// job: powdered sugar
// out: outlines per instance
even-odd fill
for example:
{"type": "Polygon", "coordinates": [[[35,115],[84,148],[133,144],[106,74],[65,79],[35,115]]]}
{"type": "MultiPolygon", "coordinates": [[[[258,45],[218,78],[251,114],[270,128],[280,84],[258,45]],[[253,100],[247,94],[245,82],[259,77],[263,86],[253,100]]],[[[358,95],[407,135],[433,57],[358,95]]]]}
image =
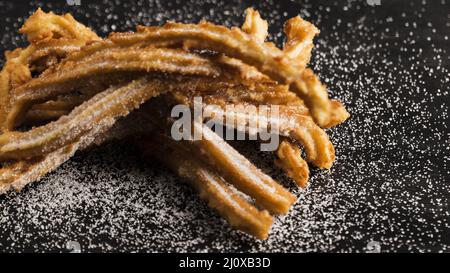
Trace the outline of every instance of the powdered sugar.
{"type": "MultiPolygon", "coordinates": [[[[313,53],[313,68],[330,87],[332,96],[343,101],[352,115],[349,121],[329,131],[337,152],[337,161],[330,171],[312,170],[309,189],[301,190],[273,167],[273,154],[258,152],[259,145],[246,144],[237,142],[233,144],[268,174],[274,176],[298,195],[299,200],[287,215],[277,220],[267,241],[257,241],[232,229],[200,200],[192,189],[160,165],[141,158],[138,151],[124,144],[113,144],[79,154],[40,182],[30,186],[20,193],[11,193],[0,198],[0,249],[4,251],[18,250],[65,251],[67,241],[78,241],[84,251],[364,251],[370,241],[378,242],[382,251],[450,251],[450,133],[448,127],[449,87],[449,47],[445,35],[450,28],[448,1],[425,3],[414,1],[397,4],[381,0],[381,6],[372,7],[358,1],[305,1],[303,5],[268,1],[255,6],[269,22],[273,40],[281,44],[283,37],[280,32],[284,20],[299,13],[316,24],[321,31],[313,53]]],[[[45,10],[68,11],[102,35],[112,31],[132,30],[136,24],[161,24],[170,19],[185,22],[195,22],[202,18],[229,25],[241,25],[246,4],[236,1],[103,1],[102,5],[81,0],[81,6],[69,7],[62,0],[46,5],[45,10]]],[[[0,42],[4,48],[11,49],[23,41],[16,32],[28,14],[8,2],[0,11],[0,24],[5,30],[0,42]]],[[[42,1],[35,1],[30,11],[42,1]]]]}

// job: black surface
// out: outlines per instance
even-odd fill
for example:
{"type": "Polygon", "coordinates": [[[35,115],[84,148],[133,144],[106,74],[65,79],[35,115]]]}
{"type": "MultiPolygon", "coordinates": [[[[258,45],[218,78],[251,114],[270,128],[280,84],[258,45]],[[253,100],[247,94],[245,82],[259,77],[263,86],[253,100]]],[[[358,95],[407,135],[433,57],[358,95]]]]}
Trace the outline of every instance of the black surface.
{"type": "MultiPolygon", "coordinates": [[[[284,20],[298,14],[315,23],[322,31],[316,42],[312,66],[331,89],[331,94],[344,102],[353,116],[348,122],[330,131],[337,153],[337,162],[330,172],[312,170],[311,186],[306,191],[296,191],[300,199],[289,215],[277,222],[268,242],[258,242],[232,230],[203,204],[187,186],[178,183],[178,179],[159,165],[142,161],[129,147],[112,145],[79,155],[38,184],[30,186],[20,194],[11,194],[0,198],[0,250],[9,251],[61,251],[68,240],[79,241],[84,251],[351,251],[365,251],[369,242],[374,241],[381,246],[381,251],[450,251],[450,181],[449,158],[450,132],[448,128],[450,49],[450,4],[448,0],[430,1],[415,1],[381,0],[379,5],[371,6],[365,1],[279,1],[264,2],[244,1],[106,1],[100,2],[81,0],[81,6],[69,6],[64,1],[0,2],[0,27],[3,32],[1,42],[3,50],[11,49],[25,41],[15,33],[25,19],[38,5],[57,13],[68,12],[103,36],[112,31],[129,31],[136,24],[161,24],[170,19],[193,23],[203,18],[230,26],[242,24],[244,9],[249,6],[259,9],[264,17],[270,19],[271,38],[281,45],[283,37],[279,35],[284,20]],[[179,223],[159,214],[159,210],[182,215],[179,223]],[[47,199],[68,200],[59,209],[47,199]],[[135,201],[147,209],[144,214],[129,205],[135,201]],[[79,195],[87,192],[79,186],[88,188],[90,195],[84,198],[79,195]]],[[[269,155],[258,153],[268,165],[272,159],[269,155]]],[[[282,180],[286,180],[276,171],[268,170],[282,180]]]]}

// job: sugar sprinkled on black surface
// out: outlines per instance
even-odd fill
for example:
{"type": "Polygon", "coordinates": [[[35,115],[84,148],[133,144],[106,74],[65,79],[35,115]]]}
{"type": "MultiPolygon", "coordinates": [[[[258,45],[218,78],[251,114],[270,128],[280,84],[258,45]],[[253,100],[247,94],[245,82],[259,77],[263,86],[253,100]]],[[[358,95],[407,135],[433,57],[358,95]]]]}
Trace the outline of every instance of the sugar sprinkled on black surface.
{"type": "Polygon", "coordinates": [[[103,36],[112,31],[130,31],[137,24],[162,24],[168,20],[195,22],[203,18],[229,26],[242,24],[244,8],[253,4],[271,24],[271,39],[281,45],[283,38],[281,31],[284,20],[298,14],[315,23],[322,31],[316,42],[312,66],[329,86],[332,95],[345,103],[352,115],[348,122],[329,131],[337,150],[337,161],[330,171],[313,170],[308,190],[298,190],[278,171],[272,167],[273,155],[256,151],[257,145],[236,143],[237,147],[267,172],[280,180],[298,195],[299,200],[288,215],[278,218],[267,241],[257,241],[232,229],[203,203],[190,188],[163,167],[138,156],[139,152],[125,145],[113,144],[79,154],[40,182],[27,187],[24,191],[0,197],[0,251],[65,251],[67,241],[78,241],[83,251],[294,251],[365,251],[369,241],[379,244],[382,251],[450,251],[450,135],[448,127],[450,51],[448,40],[450,22],[449,1],[381,1],[381,6],[370,7],[365,1],[302,1],[268,1],[257,3],[250,1],[138,1],[134,2],[105,0],[100,3],[81,0],[81,6],[69,7],[62,1],[44,2],[36,1],[21,5],[10,2],[0,3],[0,24],[4,30],[0,41],[3,49],[10,49],[23,44],[23,37],[17,35],[17,29],[36,7],[42,5],[46,11],[69,12],[103,36]]]}

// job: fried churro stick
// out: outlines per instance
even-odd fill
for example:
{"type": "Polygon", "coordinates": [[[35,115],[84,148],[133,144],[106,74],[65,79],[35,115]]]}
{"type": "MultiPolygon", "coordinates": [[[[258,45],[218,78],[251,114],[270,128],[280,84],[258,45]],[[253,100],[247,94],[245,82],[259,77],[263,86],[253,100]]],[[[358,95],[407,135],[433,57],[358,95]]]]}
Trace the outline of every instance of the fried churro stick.
{"type": "MultiPolygon", "coordinates": [[[[273,105],[288,106],[298,114],[310,116],[309,111],[302,101],[291,92],[284,92],[282,88],[271,88],[269,85],[266,84],[260,85],[253,90],[237,86],[232,88],[227,89],[223,92],[219,90],[215,93],[197,92],[194,93],[190,92],[185,93],[177,92],[173,95],[192,101],[193,97],[197,96],[201,96],[204,103],[210,105],[210,104],[224,106],[227,104],[237,104],[246,103],[254,105],[273,105]],[[263,91],[259,89],[263,87],[263,91]]],[[[323,128],[332,128],[342,123],[348,119],[350,115],[341,102],[336,100],[331,100],[332,114],[328,123],[323,128]]]]}
{"type": "MultiPolygon", "coordinates": [[[[189,140],[184,139],[180,141],[188,141],[192,147],[200,152],[208,163],[227,181],[232,184],[239,190],[255,199],[256,203],[272,213],[279,214],[287,213],[289,209],[296,200],[296,197],[255,166],[219,136],[212,131],[208,126],[196,120],[192,120],[192,129],[189,140]],[[199,138],[191,139],[196,136],[199,138]]],[[[171,98],[166,96],[147,104],[143,110],[148,112],[154,119],[154,125],[167,133],[173,135],[173,121],[170,117],[170,112],[166,105],[171,104],[171,98]]]]}
{"type": "Polygon", "coordinates": [[[23,124],[28,125],[34,125],[56,120],[62,116],[66,115],[70,113],[70,111],[62,110],[47,110],[49,109],[42,110],[36,109],[32,109],[25,114],[25,118],[23,124]]]}
{"type": "MultiPolygon", "coordinates": [[[[200,79],[204,81],[204,84],[194,83],[191,85],[202,87],[197,89],[193,88],[185,92],[173,92],[179,102],[190,105],[194,96],[201,96],[205,104],[214,104],[222,106],[229,104],[247,103],[257,105],[273,105],[298,106],[298,111],[300,111],[305,115],[310,115],[309,110],[305,107],[304,102],[293,93],[288,90],[287,86],[278,84],[271,82],[248,82],[244,81],[239,83],[228,82],[224,81],[222,84],[218,81],[205,79],[200,79]],[[214,84],[209,82],[214,81],[214,84]]],[[[349,118],[349,114],[342,103],[336,100],[331,100],[332,114],[328,123],[326,124],[325,128],[331,128],[343,122],[349,118]]],[[[313,79],[309,84],[318,89],[317,84],[322,85],[313,79]]]]}
{"type": "Polygon", "coordinates": [[[317,167],[321,168],[330,169],[335,159],[335,153],[334,148],[327,135],[322,129],[315,124],[311,117],[302,113],[303,110],[298,111],[297,106],[278,106],[278,117],[273,117],[269,114],[264,112],[252,113],[245,111],[247,105],[235,105],[232,107],[225,108],[215,105],[208,105],[204,111],[204,115],[216,123],[226,125],[235,123],[230,121],[241,121],[246,122],[239,127],[256,132],[260,128],[264,128],[277,127],[280,136],[284,136],[300,142],[306,148],[307,160],[317,167]],[[265,124],[253,129],[252,125],[265,124]]]}
{"type": "Polygon", "coordinates": [[[127,114],[152,97],[165,91],[165,88],[170,88],[165,83],[156,80],[150,81],[145,77],[124,86],[114,87],[100,93],[78,107],[68,115],[61,117],[58,121],[52,122],[43,126],[34,128],[26,132],[7,132],[0,136],[0,159],[24,159],[33,157],[48,153],[58,149],[73,141],[94,127],[96,123],[103,119],[108,118],[116,119],[127,114]]]}
{"type": "Polygon", "coordinates": [[[150,134],[154,129],[151,125],[151,117],[143,111],[137,110],[126,117],[117,121],[113,118],[106,118],[101,120],[88,132],[84,134],[73,142],[52,152],[26,160],[6,163],[0,169],[0,195],[5,193],[11,189],[19,191],[26,185],[32,182],[38,181],[45,175],[54,170],[74,155],[76,151],[83,150],[91,147],[100,145],[108,141],[123,139],[129,137],[134,137],[137,135],[150,134]]]}
{"type": "Polygon", "coordinates": [[[330,103],[325,89],[310,89],[300,84],[302,77],[302,72],[305,68],[303,63],[291,58],[288,54],[268,43],[262,43],[252,35],[248,34],[237,28],[231,29],[205,22],[197,24],[168,23],[161,27],[138,27],[137,33],[112,33],[107,41],[97,43],[71,55],[68,59],[75,62],[99,51],[116,47],[128,47],[140,44],[158,46],[162,44],[166,47],[169,46],[180,45],[185,48],[203,49],[212,50],[240,60],[244,63],[255,67],[263,73],[275,80],[289,85],[291,90],[298,94],[305,102],[317,122],[321,125],[328,123],[330,112],[330,103]]]}
{"type": "Polygon", "coordinates": [[[220,74],[220,68],[209,60],[195,54],[185,52],[181,50],[147,48],[136,50],[125,49],[117,50],[119,49],[111,50],[100,55],[96,55],[84,62],[73,63],[65,62],[54,68],[46,71],[38,78],[32,80],[12,91],[14,95],[11,104],[10,110],[5,123],[5,128],[12,129],[16,122],[33,103],[41,102],[51,98],[74,90],[86,81],[82,79],[87,79],[100,74],[111,74],[112,72],[129,71],[145,71],[177,73],[191,75],[195,75],[216,76],[220,74]]]}
{"type": "MultiPolygon", "coordinates": [[[[204,97],[204,115],[216,123],[224,125],[235,124],[239,121],[246,123],[237,127],[257,132],[259,128],[252,128],[252,125],[264,124],[261,128],[269,128],[275,125],[281,136],[288,137],[299,142],[306,148],[307,160],[317,167],[321,168],[330,169],[335,159],[335,150],[325,131],[316,125],[310,116],[308,110],[302,104],[289,106],[277,105],[278,109],[278,117],[272,117],[266,112],[250,113],[244,110],[250,105],[240,102],[232,105],[221,97],[210,97],[204,97]]],[[[177,92],[172,92],[171,97],[176,101],[193,107],[193,97],[177,92]]]]}
{"type": "Polygon", "coordinates": [[[202,22],[198,24],[186,24],[169,22],[161,27],[151,27],[138,26],[136,33],[112,33],[106,41],[87,46],[82,50],[71,55],[67,60],[74,61],[78,61],[98,52],[109,48],[126,47],[141,45],[143,46],[157,44],[163,42],[165,46],[174,45],[181,45],[185,48],[207,49],[222,53],[229,57],[239,59],[248,64],[253,65],[266,74],[271,75],[278,80],[291,82],[300,76],[303,69],[280,50],[259,42],[251,36],[238,28],[231,29],[206,22],[202,22]]]}
{"type": "MultiPolygon", "coordinates": [[[[290,91],[288,86],[284,85],[280,85],[270,80],[253,67],[244,64],[239,60],[222,56],[218,61],[235,68],[238,71],[240,71],[240,77],[247,81],[252,82],[251,86],[245,85],[237,86],[233,89],[229,88],[226,94],[218,92],[213,92],[210,99],[214,100],[216,97],[221,96],[229,102],[237,103],[239,101],[251,103],[285,105],[304,105],[304,102],[294,93],[290,91]]],[[[331,128],[342,123],[350,117],[350,115],[343,104],[337,100],[331,100],[331,108],[328,122],[321,125],[322,128],[331,128]]],[[[302,81],[300,86],[306,90],[319,90],[320,93],[327,92],[326,86],[319,81],[317,76],[310,69],[306,69],[302,76],[302,81]]],[[[197,96],[205,96],[205,92],[201,94],[197,92],[197,96]]]]}
{"type": "Polygon", "coordinates": [[[217,210],[221,216],[225,218],[233,227],[252,235],[259,239],[266,239],[273,221],[272,218],[266,210],[261,211],[249,203],[227,185],[227,184],[220,176],[210,169],[209,165],[200,160],[202,156],[199,152],[194,149],[189,149],[190,144],[186,142],[177,142],[164,135],[157,135],[148,137],[138,141],[138,145],[147,153],[151,154],[154,158],[161,161],[166,164],[181,177],[189,181],[198,191],[201,198],[207,201],[209,206],[217,210]]]}
{"type": "Polygon", "coordinates": [[[280,144],[275,155],[279,158],[275,160],[275,164],[280,168],[284,170],[288,176],[292,178],[300,187],[305,188],[307,184],[309,177],[309,169],[306,161],[302,158],[300,149],[294,144],[287,140],[283,140],[280,144]]]}
{"type": "Polygon", "coordinates": [[[267,175],[262,172],[243,156],[235,150],[219,136],[206,126],[195,121],[193,125],[194,131],[201,131],[202,139],[193,142],[208,159],[218,170],[223,177],[238,189],[252,197],[263,207],[273,213],[278,214],[285,214],[296,200],[295,196],[293,195],[267,175]]]}
{"type": "Polygon", "coordinates": [[[254,66],[263,73],[275,80],[289,85],[291,90],[296,93],[303,99],[310,110],[317,123],[321,125],[328,123],[330,112],[330,104],[326,90],[322,89],[312,89],[306,88],[301,84],[302,76],[301,74],[305,67],[301,63],[296,62],[280,50],[272,46],[262,43],[250,38],[247,34],[236,28],[230,29],[204,22],[197,25],[174,23],[169,23],[160,28],[148,27],[142,27],[138,28],[138,33],[133,35],[121,34],[112,35],[110,39],[116,43],[121,44],[129,44],[143,41],[150,43],[154,41],[161,42],[182,43],[185,48],[207,49],[216,51],[224,54],[230,57],[242,60],[246,64],[254,66]]]}
{"type": "Polygon", "coordinates": [[[115,120],[111,118],[107,118],[102,120],[87,133],[83,135],[76,141],[49,153],[31,159],[8,164],[0,169],[0,194],[3,194],[12,189],[19,191],[27,184],[33,182],[38,181],[46,174],[54,170],[74,155],[77,150],[82,149],[90,145],[96,138],[96,136],[106,131],[114,124],[115,120]]]}

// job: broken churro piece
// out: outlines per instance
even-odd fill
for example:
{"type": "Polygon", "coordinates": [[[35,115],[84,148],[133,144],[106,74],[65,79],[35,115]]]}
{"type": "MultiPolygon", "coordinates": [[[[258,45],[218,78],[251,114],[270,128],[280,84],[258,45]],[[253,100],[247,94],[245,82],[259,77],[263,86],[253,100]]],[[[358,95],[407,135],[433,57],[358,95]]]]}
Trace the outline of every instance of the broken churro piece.
{"type": "Polygon", "coordinates": [[[284,139],[280,144],[276,153],[278,158],[275,160],[275,164],[280,168],[284,170],[288,176],[292,178],[299,186],[303,188],[306,187],[309,176],[309,169],[307,164],[305,160],[301,157],[301,153],[300,149],[290,142],[284,139]]]}

